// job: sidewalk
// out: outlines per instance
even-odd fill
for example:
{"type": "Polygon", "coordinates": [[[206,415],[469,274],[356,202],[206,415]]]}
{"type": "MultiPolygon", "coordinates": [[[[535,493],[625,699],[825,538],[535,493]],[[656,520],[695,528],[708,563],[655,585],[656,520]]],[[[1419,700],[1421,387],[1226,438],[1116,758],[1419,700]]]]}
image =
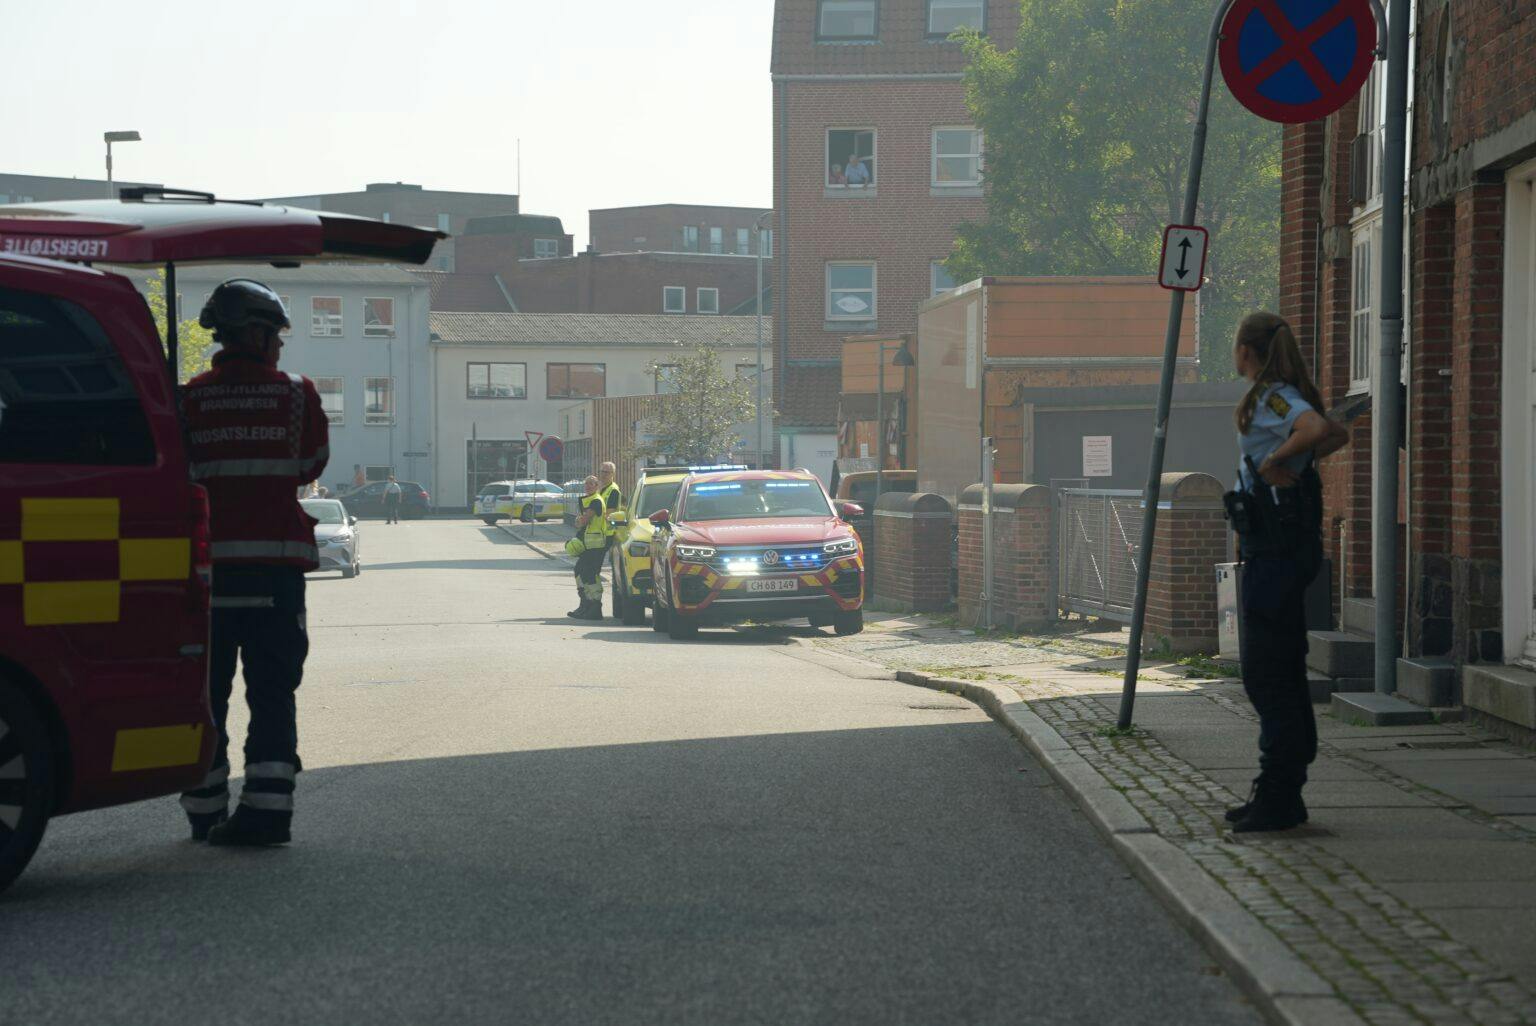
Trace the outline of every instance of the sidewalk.
{"type": "Polygon", "coordinates": [[[1536,1023],[1536,754],[1460,724],[1388,728],[1352,727],[1319,710],[1320,753],[1306,793],[1311,823],[1288,833],[1237,837],[1223,830],[1222,812],[1245,798],[1256,769],[1257,722],[1229,665],[1145,662],[1139,680],[1134,731],[1124,736],[1115,730],[1124,657],[1123,633],[987,638],[918,617],[873,617],[862,635],[814,642],[816,650],[878,663],[910,682],[964,693],[984,704],[1034,751],[1139,874],[1225,959],[1274,1020],[1298,1022],[1536,1023]]]}

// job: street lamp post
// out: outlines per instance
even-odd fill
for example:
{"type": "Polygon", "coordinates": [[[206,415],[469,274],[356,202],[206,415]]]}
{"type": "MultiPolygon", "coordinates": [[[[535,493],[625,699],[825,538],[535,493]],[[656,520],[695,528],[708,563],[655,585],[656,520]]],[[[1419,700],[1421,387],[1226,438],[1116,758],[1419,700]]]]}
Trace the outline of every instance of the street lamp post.
{"type": "Polygon", "coordinates": [[[915,362],[904,340],[894,344],[882,341],[877,342],[877,397],[876,442],[877,462],[876,471],[875,502],[876,506],[883,491],[883,473],[886,456],[885,427],[883,412],[885,354],[893,347],[896,351],[892,362],[894,366],[905,368],[913,366],[915,362]]]}
{"type": "Polygon", "coordinates": [[[762,308],[763,286],[763,246],[762,242],[763,222],[773,214],[771,210],[762,213],[756,220],[753,227],[756,243],[756,401],[756,440],[757,462],[760,470],[763,464],[763,380],[764,374],[763,351],[763,312],[762,308]]]}
{"type": "Polygon", "coordinates": [[[107,198],[114,198],[113,177],[112,144],[116,142],[130,142],[141,141],[141,136],[138,131],[130,130],[128,131],[109,131],[104,133],[106,148],[107,198]]]}

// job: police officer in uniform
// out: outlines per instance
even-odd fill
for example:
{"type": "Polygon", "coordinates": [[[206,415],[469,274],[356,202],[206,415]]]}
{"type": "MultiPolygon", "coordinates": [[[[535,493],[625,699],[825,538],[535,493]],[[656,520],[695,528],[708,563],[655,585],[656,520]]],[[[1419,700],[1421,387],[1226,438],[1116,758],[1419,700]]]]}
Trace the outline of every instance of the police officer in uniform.
{"type": "Polygon", "coordinates": [[[602,586],[600,574],[611,533],[606,518],[606,508],[598,476],[588,476],[584,481],[584,494],[581,500],[581,510],[576,521],[576,540],[580,542],[579,553],[574,571],[579,602],[578,607],[567,614],[570,618],[582,620],[602,620],[602,586]]]}
{"type": "Polygon", "coordinates": [[[198,323],[212,329],[220,348],[210,370],[188,382],[182,400],[194,480],[207,489],[210,505],[211,552],[214,568],[209,689],[220,736],[213,765],[200,786],[181,796],[195,839],[234,847],[288,843],[298,768],[295,697],[308,647],[305,617],[305,572],[318,566],[313,523],[296,499],[297,488],[317,479],[328,461],[328,422],[312,381],[276,368],[283,343],[279,333],[290,326],[282,301],[269,287],[248,279],[232,279],[216,287],[201,312],[198,323]],[[237,810],[228,817],[228,737],[226,720],[238,655],[243,667],[251,722],[245,745],[245,781],[237,810]]]}
{"type": "Polygon", "coordinates": [[[1225,814],[1235,832],[1285,830],[1306,822],[1307,813],[1301,793],[1317,748],[1316,727],[1307,683],[1305,593],[1321,565],[1322,490],[1315,463],[1348,443],[1347,429],[1321,414],[1322,402],[1288,323],[1274,314],[1259,312],[1245,318],[1238,329],[1234,350],[1234,368],[1253,384],[1234,412],[1242,461],[1237,488],[1227,496],[1228,513],[1239,536],[1243,563],[1241,615],[1241,665],[1244,688],[1260,719],[1260,769],[1248,801],[1225,814]]]}

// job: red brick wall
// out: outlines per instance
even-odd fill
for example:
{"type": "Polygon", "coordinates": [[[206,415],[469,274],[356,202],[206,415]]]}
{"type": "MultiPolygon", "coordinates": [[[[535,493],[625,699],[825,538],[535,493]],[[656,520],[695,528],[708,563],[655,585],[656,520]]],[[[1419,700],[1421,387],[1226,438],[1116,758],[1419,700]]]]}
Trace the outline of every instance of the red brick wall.
{"type": "Polygon", "coordinates": [[[876,572],[872,575],[875,603],[879,608],[905,612],[939,611],[950,607],[951,539],[953,513],[947,501],[940,496],[925,494],[890,494],[883,496],[874,514],[876,572]]]}
{"type": "MultiPolygon", "coordinates": [[[[1474,662],[1502,659],[1500,451],[1505,168],[1536,154],[1536,146],[1519,143],[1518,122],[1536,112],[1536,0],[1465,0],[1420,6],[1409,241],[1411,378],[1407,426],[1410,449],[1405,478],[1411,561],[1405,572],[1410,651],[1474,662]]],[[[1316,368],[1328,403],[1338,402],[1347,387],[1349,343],[1349,146],[1358,122],[1353,104],[1323,124],[1290,128],[1285,135],[1281,307],[1307,337],[1307,308],[1317,303],[1316,368]],[[1315,220],[1322,267],[1307,272],[1308,223],[1315,220]]],[[[1355,421],[1351,447],[1325,464],[1329,552],[1344,561],[1345,594],[1370,593],[1370,418],[1355,421]]]]}
{"type": "MultiPolygon", "coordinates": [[[[1046,485],[995,485],[993,521],[994,563],[993,626],[1014,630],[1038,628],[1056,620],[1055,586],[1052,578],[1051,491],[1046,485]]],[[[962,623],[980,624],[983,616],[982,595],[983,587],[981,487],[975,484],[963,492],[959,512],[959,604],[962,623]]]]}
{"type": "MultiPolygon", "coordinates": [[[[698,252],[709,252],[709,227],[722,228],[722,244],[724,253],[736,253],[737,229],[748,229],[748,253],[756,254],[755,236],[750,230],[765,208],[704,206],[688,204],[660,204],[644,206],[593,210],[589,212],[590,245],[601,253],[623,253],[645,251],[683,251],[682,228],[686,226],[698,227],[698,252]]],[[[772,228],[771,220],[766,226],[772,228]]]]}
{"type": "MultiPolygon", "coordinates": [[[[741,313],[754,313],[753,298],[756,294],[757,269],[755,257],[655,253],[607,254],[584,253],[560,259],[540,260],[517,259],[500,241],[505,236],[467,236],[461,242],[458,258],[460,268],[468,261],[500,275],[521,312],[663,313],[663,286],[680,285],[686,288],[686,313],[697,313],[699,287],[719,288],[719,313],[726,314],[746,304],[741,313]]],[[[773,277],[772,261],[763,262],[764,288],[771,287],[773,277]]]]}
{"type": "Polygon", "coordinates": [[[1214,478],[1200,473],[1164,474],[1160,493],[1171,508],[1159,510],[1156,540],[1150,566],[1144,648],[1151,650],[1166,646],[1177,652],[1215,652],[1217,645],[1217,626],[1215,565],[1228,560],[1228,533],[1221,502],[1224,486],[1214,478]]]}
{"type": "MultiPolygon", "coordinates": [[[[879,40],[855,45],[816,42],[817,0],[777,0],[772,65],[774,76],[774,204],[778,214],[776,243],[781,269],[777,375],[792,375],[796,360],[837,367],[841,337],[851,334],[913,331],[917,306],[931,295],[930,261],[948,256],[958,223],[980,219],[985,211],[982,198],[930,195],[932,129],[970,124],[960,77],[965,57],[959,44],[926,38],[927,0],[885,0],[879,6],[879,40]],[[826,195],[827,128],[876,129],[875,197],[851,192],[826,195]],[[825,318],[825,265],[830,260],[874,260],[877,265],[876,321],[828,323],[825,318]]],[[[830,428],[836,423],[835,390],[778,388],[782,426],[830,428]]],[[[1019,24],[1015,0],[989,0],[986,31],[1003,48],[1010,46],[1019,24]]]]}

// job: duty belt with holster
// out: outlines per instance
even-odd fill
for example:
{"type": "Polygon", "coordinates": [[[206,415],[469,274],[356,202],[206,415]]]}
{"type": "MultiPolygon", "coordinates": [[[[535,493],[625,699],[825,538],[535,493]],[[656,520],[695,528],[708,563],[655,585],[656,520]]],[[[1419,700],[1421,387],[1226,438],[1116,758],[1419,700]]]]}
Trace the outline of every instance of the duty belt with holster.
{"type": "Polygon", "coordinates": [[[1296,486],[1280,488],[1270,486],[1263,481],[1251,457],[1244,457],[1249,471],[1250,487],[1231,490],[1223,496],[1226,518],[1248,546],[1260,550],[1286,551],[1320,534],[1322,520],[1322,487],[1320,477],[1311,462],[1299,475],[1296,486]]]}

